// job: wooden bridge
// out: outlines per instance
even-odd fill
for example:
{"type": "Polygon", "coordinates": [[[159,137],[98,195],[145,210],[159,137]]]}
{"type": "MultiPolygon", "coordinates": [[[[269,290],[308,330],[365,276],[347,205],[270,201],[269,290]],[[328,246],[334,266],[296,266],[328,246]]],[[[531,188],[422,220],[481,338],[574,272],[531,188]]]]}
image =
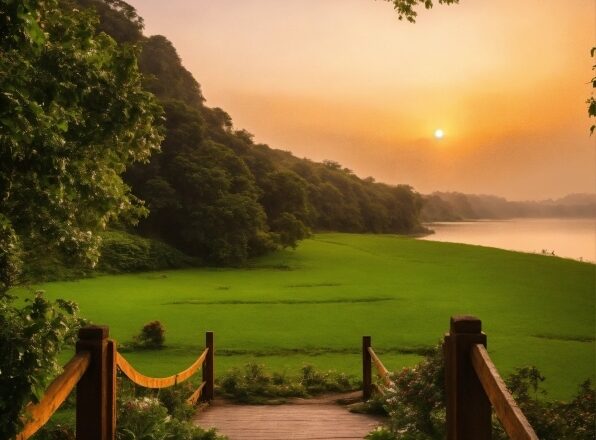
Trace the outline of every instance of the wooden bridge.
{"type": "MultiPolygon", "coordinates": [[[[183,382],[202,369],[203,381],[187,400],[193,405],[199,401],[212,402],[214,397],[214,344],[212,331],[206,333],[206,347],[193,364],[180,373],[164,378],[150,378],[136,371],[116,349],[116,343],[108,338],[108,328],[104,326],[91,326],[80,329],[75,355],[64,368],[64,372],[54,380],[39,403],[26,407],[30,420],[15,440],[27,440],[47,422],[76,386],[77,390],[76,411],[76,440],[114,440],[116,430],[116,372],[118,367],[133,383],[150,388],[164,388],[183,382]]],[[[493,409],[510,438],[514,440],[539,440],[532,428],[514,401],[486,351],[487,336],[481,331],[481,321],[473,316],[451,317],[450,331],[444,339],[445,378],[447,401],[447,440],[491,440],[491,417],[493,409]]],[[[373,418],[349,413],[329,400],[319,399],[275,407],[226,405],[217,402],[196,418],[204,427],[212,425],[232,440],[307,439],[352,439],[361,438],[380,421],[373,418]]],[[[370,398],[375,387],[372,380],[373,364],[387,387],[392,385],[389,373],[371,346],[371,337],[365,336],[362,341],[363,371],[363,400],[370,398]]]]}

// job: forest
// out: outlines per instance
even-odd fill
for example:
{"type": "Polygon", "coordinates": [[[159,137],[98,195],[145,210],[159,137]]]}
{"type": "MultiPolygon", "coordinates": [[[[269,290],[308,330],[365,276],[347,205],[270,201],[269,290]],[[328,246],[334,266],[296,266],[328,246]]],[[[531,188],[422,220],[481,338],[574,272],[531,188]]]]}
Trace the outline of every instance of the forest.
{"type": "Polygon", "coordinates": [[[207,107],[199,84],[183,66],[174,46],[163,36],[143,37],[143,22],[130,5],[120,1],[78,0],[79,5],[96,9],[99,16],[98,32],[105,32],[123,45],[135,45],[139,51],[139,65],[145,90],[154,94],[163,110],[165,135],[160,151],[153,154],[148,162],[134,164],[125,171],[124,179],[135,196],[145,201],[149,213],[131,232],[160,240],[207,264],[226,265],[241,264],[249,258],[282,247],[293,247],[313,231],[329,230],[349,232],[398,233],[415,233],[423,230],[418,219],[423,199],[410,186],[376,183],[373,178],[361,179],[348,169],[331,160],[320,163],[298,158],[287,152],[254,142],[251,134],[234,126],[231,116],[222,109],[207,107]]]}

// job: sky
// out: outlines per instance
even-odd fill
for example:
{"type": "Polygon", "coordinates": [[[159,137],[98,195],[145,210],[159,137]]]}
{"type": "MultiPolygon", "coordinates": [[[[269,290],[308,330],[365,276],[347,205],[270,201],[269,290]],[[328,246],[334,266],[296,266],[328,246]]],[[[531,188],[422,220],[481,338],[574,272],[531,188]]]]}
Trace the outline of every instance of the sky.
{"type": "Polygon", "coordinates": [[[596,2],[589,0],[460,0],[460,4],[420,11],[416,25],[398,20],[391,4],[378,0],[128,0],[145,20],[145,35],[163,34],[173,42],[185,66],[201,84],[208,106],[224,108],[232,117],[236,128],[250,131],[257,141],[316,161],[335,160],[362,177],[372,176],[378,181],[409,184],[419,192],[450,191],[501,195],[513,200],[556,198],[569,193],[596,192],[596,134],[590,138],[586,100],[591,96],[592,61],[589,48],[596,45],[596,2]],[[444,139],[435,139],[434,131],[444,129],[444,139]]]}

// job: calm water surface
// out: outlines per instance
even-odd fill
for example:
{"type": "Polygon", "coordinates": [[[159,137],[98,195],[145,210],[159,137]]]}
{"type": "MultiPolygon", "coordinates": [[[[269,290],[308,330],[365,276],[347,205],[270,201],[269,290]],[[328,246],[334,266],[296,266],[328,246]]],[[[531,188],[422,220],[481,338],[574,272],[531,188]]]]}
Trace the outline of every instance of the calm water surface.
{"type": "Polygon", "coordinates": [[[501,221],[448,222],[434,223],[427,225],[436,232],[422,238],[426,240],[472,244],[533,253],[552,252],[558,256],[586,261],[596,262],[596,219],[514,219],[501,221]]]}

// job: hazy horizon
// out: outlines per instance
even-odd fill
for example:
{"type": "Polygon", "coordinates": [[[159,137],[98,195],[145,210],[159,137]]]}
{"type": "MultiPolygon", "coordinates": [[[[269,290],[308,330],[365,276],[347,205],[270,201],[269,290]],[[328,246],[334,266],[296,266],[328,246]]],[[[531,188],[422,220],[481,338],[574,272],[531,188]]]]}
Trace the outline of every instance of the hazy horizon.
{"type": "Polygon", "coordinates": [[[586,99],[591,95],[592,60],[588,54],[596,39],[594,3],[581,1],[531,0],[520,2],[501,0],[497,2],[464,0],[458,5],[421,11],[416,25],[398,21],[390,3],[370,0],[298,0],[192,1],[129,0],[145,21],[145,35],[163,34],[172,41],[187,68],[201,85],[209,106],[224,108],[232,117],[236,128],[244,128],[255,135],[255,141],[317,161],[333,159],[363,177],[372,176],[380,182],[411,184],[418,192],[451,191],[502,196],[512,200],[538,200],[561,197],[570,193],[596,193],[596,138],[590,138],[586,99]],[[445,132],[445,139],[435,140],[433,132],[441,127],[445,132]]]}

